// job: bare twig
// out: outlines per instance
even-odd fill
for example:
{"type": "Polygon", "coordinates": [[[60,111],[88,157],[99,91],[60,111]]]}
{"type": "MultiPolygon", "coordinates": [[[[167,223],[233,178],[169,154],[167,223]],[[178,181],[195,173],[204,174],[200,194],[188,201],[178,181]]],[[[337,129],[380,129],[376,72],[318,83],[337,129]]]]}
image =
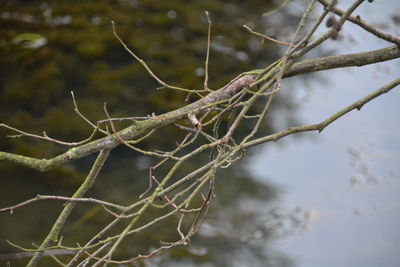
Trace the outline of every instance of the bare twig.
{"type": "MultiPolygon", "coordinates": [[[[0,254],[0,260],[4,260],[19,259],[31,257],[36,253],[34,252],[21,252],[19,253],[14,253],[0,254]]],[[[66,249],[53,249],[51,250],[46,250],[43,255],[43,256],[58,255],[71,255],[76,253],[74,251],[70,251],[66,249]]]]}
{"type": "Polygon", "coordinates": [[[99,128],[99,125],[97,125],[93,124],[90,120],[83,115],[80,111],[77,104],[74,93],[73,91],[69,92],[71,93],[72,101],[73,99],[74,110],[78,115],[80,117],[91,126],[95,129],[99,129],[103,134],[107,134],[107,132],[99,128]]]}
{"type": "MultiPolygon", "coordinates": [[[[363,20],[358,16],[354,17],[355,16],[348,16],[347,20],[359,26],[368,32],[369,32],[379,38],[395,44],[400,46],[400,38],[397,36],[382,31],[369,24],[363,20]]],[[[344,12],[344,11],[337,8],[333,6],[329,6],[328,2],[325,0],[317,0],[330,11],[340,16],[343,16],[344,12]]]]}
{"type": "Polygon", "coordinates": [[[59,196],[47,195],[37,195],[36,197],[17,204],[9,207],[2,208],[0,209],[0,213],[5,212],[9,212],[12,214],[14,210],[28,205],[41,200],[55,200],[59,201],[76,202],[83,202],[97,204],[102,205],[121,210],[122,210],[126,207],[119,205],[115,204],[101,200],[96,199],[92,198],[76,198],[59,196]]]}
{"type": "Polygon", "coordinates": [[[280,45],[289,46],[295,46],[290,43],[282,41],[277,40],[264,34],[259,33],[253,30],[248,26],[247,25],[243,25],[243,27],[249,31],[251,33],[266,40],[268,40],[280,45]]]}
{"type": "Polygon", "coordinates": [[[10,126],[6,124],[2,123],[1,122],[0,127],[1,127],[14,131],[20,134],[16,135],[7,135],[7,137],[14,138],[22,137],[25,136],[34,138],[62,145],[67,146],[78,146],[86,143],[90,141],[94,136],[99,129],[97,125],[89,137],[81,141],[77,142],[67,142],[59,140],[49,137],[45,131],[43,131],[43,135],[39,135],[28,133],[10,126]]]}
{"type": "Polygon", "coordinates": [[[203,92],[200,90],[194,90],[173,86],[168,84],[155,75],[144,60],[138,57],[125,43],[119,36],[116,31],[115,26],[115,22],[111,21],[113,33],[114,35],[118,40],[127,52],[135,58],[146,70],[150,75],[153,78],[162,86],[168,88],[187,92],[196,93],[203,92]]]}
{"type": "Polygon", "coordinates": [[[205,14],[207,19],[208,24],[207,41],[207,49],[205,63],[205,71],[204,86],[204,90],[209,91],[210,91],[209,87],[208,86],[209,70],[208,72],[209,58],[209,57],[211,42],[211,27],[212,23],[209,16],[209,12],[205,10],[205,14]]]}
{"type": "Polygon", "coordinates": [[[288,4],[290,0],[284,0],[279,7],[276,8],[270,11],[263,14],[264,17],[266,17],[274,14],[278,12],[282,9],[288,4]]]}

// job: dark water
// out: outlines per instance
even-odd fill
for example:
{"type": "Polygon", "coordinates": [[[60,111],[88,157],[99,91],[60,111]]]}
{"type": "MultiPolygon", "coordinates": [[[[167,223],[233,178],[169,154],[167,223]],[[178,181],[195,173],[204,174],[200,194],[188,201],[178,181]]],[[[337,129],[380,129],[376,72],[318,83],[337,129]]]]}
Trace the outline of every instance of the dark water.
{"type": "MultiPolygon", "coordinates": [[[[169,90],[156,91],[158,85],[138,63],[125,51],[112,34],[110,20],[115,21],[118,33],[126,42],[165,82],[187,88],[201,88],[204,77],[204,61],[207,42],[207,22],[204,11],[209,10],[213,22],[210,64],[210,88],[217,89],[239,73],[266,65],[277,57],[276,47],[261,43],[240,26],[249,23],[255,28],[263,25],[262,13],[272,7],[267,1],[190,1],[68,1],[2,1],[0,12],[1,52],[0,121],[17,128],[38,134],[43,130],[51,137],[67,141],[78,141],[90,135],[90,127],[74,113],[70,90],[74,91],[80,111],[91,121],[105,119],[102,102],[107,101],[107,108],[112,117],[144,116],[153,112],[159,114],[185,105],[186,93],[169,90]],[[255,6],[260,7],[259,11],[254,11],[255,6]]],[[[249,173],[238,167],[218,173],[217,199],[202,230],[192,241],[191,246],[171,250],[154,259],[146,261],[146,265],[192,265],[231,266],[235,262],[252,262],[256,265],[264,265],[271,261],[285,267],[290,261],[283,255],[266,253],[264,246],[272,230],[263,226],[268,212],[267,204],[279,195],[274,187],[249,179],[249,173]],[[261,213],[250,208],[260,206],[265,207],[261,213]]],[[[2,182],[0,198],[1,206],[6,206],[43,194],[70,196],[81,181],[95,157],[91,156],[80,161],[45,173],[41,173],[9,164],[1,164],[2,182]]],[[[154,161],[124,148],[119,148],[113,152],[98,180],[87,196],[125,204],[129,203],[147,188],[147,169],[154,161]]],[[[13,215],[1,214],[0,225],[0,253],[18,252],[5,241],[7,240],[29,247],[32,243],[39,244],[49,230],[62,207],[61,203],[42,202],[15,211],[13,215]]],[[[64,242],[84,242],[110,218],[99,209],[89,205],[80,205],[73,213],[63,231],[64,242]]],[[[48,158],[66,150],[61,146],[26,138],[5,138],[9,131],[0,128],[1,137],[0,142],[1,150],[42,158],[48,158]]],[[[125,245],[121,251],[121,256],[147,252],[150,248],[159,246],[159,240],[172,240],[176,238],[176,223],[171,221],[159,228],[153,228],[137,237],[136,241],[125,245]]],[[[169,127],[143,144],[141,148],[167,150],[175,145],[168,136],[179,138],[183,134],[169,127]]],[[[53,262],[45,258],[41,264],[52,266],[53,262]]],[[[11,263],[21,265],[26,261],[20,260],[11,263]]],[[[263,129],[268,132],[270,127],[266,124],[263,129]]]]}

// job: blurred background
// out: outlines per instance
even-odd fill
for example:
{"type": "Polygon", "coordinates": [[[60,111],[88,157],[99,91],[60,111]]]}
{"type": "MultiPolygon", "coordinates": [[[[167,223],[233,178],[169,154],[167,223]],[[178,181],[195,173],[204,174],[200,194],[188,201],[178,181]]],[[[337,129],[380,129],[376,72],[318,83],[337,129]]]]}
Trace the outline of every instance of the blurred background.
{"type": "MultiPolygon", "coordinates": [[[[242,28],[243,24],[288,42],[304,10],[306,1],[291,1],[286,8],[267,17],[262,15],[279,5],[280,1],[105,1],[96,1],[1,1],[0,9],[0,121],[25,131],[40,134],[44,129],[49,136],[66,141],[78,141],[88,137],[92,130],[74,112],[70,91],[74,91],[80,111],[93,121],[104,119],[103,104],[105,100],[112,117],[144,116],[153,112],[159,114],[185,105],[186,94],[170,90],[155,90],[159,86],[122,47],[112,34],[110,20],[115,21],[119,35],[166,82],[188,88],[202,88],[204,76],[204,61],[207,42],[207,23],[204,11],[209,10],[213,22],[210,62],[210,87],[215,90],[241,72],[264,67],[284,53],[284,49],[260,40],[242,28]]],[[[399,265],[400,233],[397,227],[400,223],[400,164],[399,93],[396,89],[368,104],[359,112],[354,111],[330,126],[321,134],[310,133],[293,136],[249,150],[247,159],[232,167],[219,172],[217,178],[217,198],[201,230],[192,240],[190,246],[176,248],[140,263],[144,266],[393,266],[399,265]]],[[[399,59],[365,67],[333,70],[283,80],[283,89],[262,129],[264,135],[296,125],[318,122],[343,107],[398,77],[400,66],[399,59]]],[[[44,174],[7,163],[0,163],[1,182],[0,193],[1,208],[42,194],[71,196],[88,171],[95,157],[89,157],[44,174]]],[[[132,202],[148,187],[147,168],[156,162],[122,147],[113,152],[98,180],[87,196],[125,204],[132,202]]],[[[41,202],[15,211],[13,215],[0,213],[0,254],[18,252],[6,240],[25,246],[41,242],[62,208],[62,203],[41,202]]],[[[312,52],[312,57],[366,51],[390,46],[347,22],[337,39],[312,52]]],[[[89,205],[79,205],[63,230],[64,239],[84,242],[111,218],[100,209],[89,205]]],[[[399,35],[399,1],[388,0],[362,4],[356,13],[380,29],[399,35]]],[[[8,131],[0,129],[0,150],[47,159],[64,151],[64,147],[28,138],[7,138],[8,131]]],[[[139,234],[136,241],[128,244],[119,253],[132,256],[132,251],[144,253],[159,245],[159,239],[170,241],[176,238],[175,224],[172,220],[169,225],[139,234]]],[[[164,136],[183,136],[175,128],[167,128],[141,145],[141,149],[172,149],[175,143],[164,136]]],[[[339,1],[338,7],[345,9],[353,1],[339,1]]],[[[322,10],[319,5],[310,16],[314,20],[322,10]]],[[[23,265],[27,260],[13,260],[11,266],[23,265]]],[[[48,258],[42,262],[42,266],[54,266],[48,258]]],[[[316,35],[323,33],[327,29],[322,25],[316,35]]],[[[243,125],[242,132],[248,130],[251,125],[243,125]]]]}

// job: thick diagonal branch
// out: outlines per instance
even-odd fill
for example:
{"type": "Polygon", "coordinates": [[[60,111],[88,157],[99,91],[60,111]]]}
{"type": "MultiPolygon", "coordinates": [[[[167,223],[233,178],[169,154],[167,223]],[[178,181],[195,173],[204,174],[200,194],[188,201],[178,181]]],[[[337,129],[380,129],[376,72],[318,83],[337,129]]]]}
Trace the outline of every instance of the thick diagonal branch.
{"type": "MultiPolygon", "coordinates": [[[[196,114],[230,98],[251,84],[256,79],[256,75],[248,74],[238,76],[225,86],[211,93],[197,101],[176,110],[152,117],[143,121],[136,121],[130,126],[113,135],[108,136],[71,149],[64,153],[51,159],[38,159],[14,154],[5,152],[0,152],[0,160],[6,160],[18,164],[42,171],[46,171],[69,162],[97,152],[103,149],[112,149],[121,143],[120,137],[124,140],[131,140],[147,133],[152,130],[169,124],[185,117],[189,114],[196,114]]],[[[307,60],[296,63],[288,70],[284,73],[283,77],[287,77],[329,69],[354,66],[361,66],[391,60],[400,57],[400,48],[395,45],[385,48],[366,52],[327,57],[307,60]]]]}
{"type": "Polygon", "coordinates": [[[365,52],[326,57],[314,59],[305,60],[294,64],[284,75],[284,77],[289,77],[298,75],[308,73],[331,69],[338,68],[357,66],[362,66],[370,64],[373,64],[398,58],[400,57],[400,47],[396,45],[395,45],[381,49],[365,52]]]}
{"type": "Polygon", "coordinates": [[[83,157],[97,152],[103,149],[111,150],[121,143],[121,139],[128,141],[143,135],[154,129],[161,127],[186,117],[189,113],[196,114],[202,111],[226,100],[233,96],[244,88],[249,86],[256,78],[252,75],[240,75],[222,88],[213,92],[193,103],[176,110],[152,117],[143,121],[135,121],[131,126],[124,129],[115,134],[111,135],[71,149],[64,153],[51,159],[38,159],[14,154],[5,152],[0,152],[0,160],[6,160],[18,164],[42,171],[47,171],[53,168],[83,157]]]}
{"type": "MultiPolygon", "coordinates": [[[[35,254],[30,261],[27,266],[36,266],[44,252],[51,242],[56,242],[59,234],[68,217],[75,206],[77,202],[68,202],[60,214],[53,226],[51,230],[40,246],[39,251],[35,253],[35,254]]],[[[85,180],[82,184],[77,190],[71,198],[80,198],[90,189],[94,182],[99,172],[103,166],[105,161],[108,157],[110,150],[101,150],[94,163],[88,175],[85,180]]]]}

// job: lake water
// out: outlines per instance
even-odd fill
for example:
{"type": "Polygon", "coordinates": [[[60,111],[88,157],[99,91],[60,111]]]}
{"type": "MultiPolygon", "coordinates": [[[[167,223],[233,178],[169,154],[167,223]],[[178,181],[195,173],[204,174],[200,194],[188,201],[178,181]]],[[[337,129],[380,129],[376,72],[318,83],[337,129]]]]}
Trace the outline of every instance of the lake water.
{"type": "MultiPolygon", "coordinates": [[[[267,249],[283,252],[295,262],[295,266],[372,266],[399,266],[400,262],[400,170],[400,89],[396,88],[367,104],[359,111],[352,111],[326,128],[321,134],[313,133],[302,134],[303,138],[292,136],[264,145],[263,149],[248,161],[249,169],[258,180],[272,182],[284,192],[278,204],[283,213],[300,208],[307,211],[306,227],[301,231],[276,239],[267,249]]],[[[320,122],[342,108],[399,77],[400,71],[399,59],[370,66],[332,70],[315,74],[307,79],[297,78],[286,79],[284,83],[286,94],[295,94],[299,104],[298,114],[303,124],[320,122]]],[[[332,51],[329,55],[359,52],[387,47],[391,44],[374,37],[350,23],[346,23],[341,33],[342,41],[328,41],[327,49],[332,51]]],[[[399,25],[391,19],[400,8],[400,1],[374,1],[373,6],[366,2],[356,11],[363,19],[384,30],[399,35],[399,25]]],[[[339,1],[339,8],[345,8],[353,1],[339,1]]],[[[284,130],[288,125],[277,121],[278,128],[284,130]]]]}

